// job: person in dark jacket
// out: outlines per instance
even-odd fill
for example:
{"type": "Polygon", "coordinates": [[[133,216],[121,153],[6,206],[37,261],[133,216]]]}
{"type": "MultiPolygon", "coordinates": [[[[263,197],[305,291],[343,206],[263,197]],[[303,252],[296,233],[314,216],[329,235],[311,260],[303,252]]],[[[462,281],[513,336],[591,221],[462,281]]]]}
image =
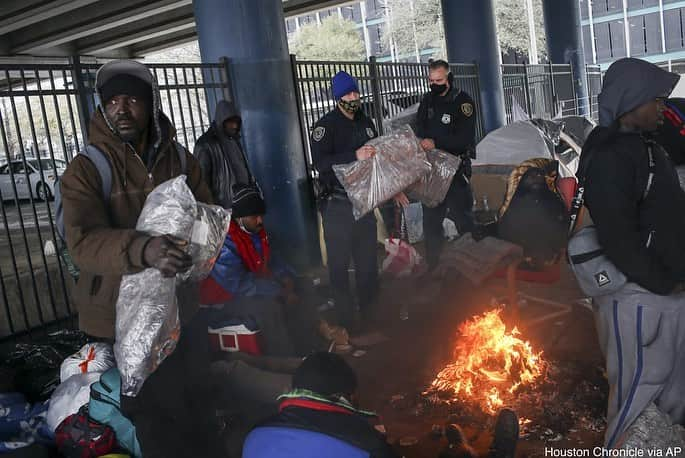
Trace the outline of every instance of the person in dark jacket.
{"type": "Polygon", "coordinates": [[[440,59],[429,63],[429,72],[430,92],[424,95],[418,110],[416,135],[421,139],[421,145],[425,152],[436,148],[461,157],[462,165],[455,175],[444,201],[434,208],[423,206],[424,222],[424,232],[427,262],[430,268],[437,266],[444,238],[442,223],[445,217],[451,219],[455,224],[459,233],[471,232],[474,222],[472,211],[473,203],[473,195],[470,184],[472,155],[475,147],[475,135],[476,117],[474,101],[469,94],[455,87],[448,63],[440,59]]]}
{"type": "Polygon", "coordinates": [[[675,165],[681,165],[685,164],[685,99],[681,98],[670,98],[665,101],[664,117],[664,121],[657,130],[654,136],[655,140],[664,148],[675,165]]]}
{"type": "MultiPolygon", "coordinates": [[[[171,277],[190,268],[192,261],[186,252],[187,242],[167,235],[151,235],[136,230],[136,224],[149,193],[158,185],[182,174],[187,175],[187,183],[199,202],[211,203],[211,197],[196,159],[183,149],[187,162],[184,170],[179,156],[174,127],[162,112],[156,80],[144,64],[127,60],[116,60],[103,65],[97,72],[96,89],[101,101],[89,124],[89,142],[102,152],[111,165],[112,181],[111,194],[107,200],[103,194],[100,174],[89,158],[83,155],[75,157],[61,178],[61,185],[65,232],[68,249],[81,273],[73,293],[73,300],[79,312],[79,328],[96,340],[113,342],[115,337],[116,305],[122,276],[153,268],[160,270],[164,276],[171,277]]],[[[205,448],[215,441],[210,423],[213,413],[205,396],[209,364],[206,317],[199,309],[198,297],[179,287],[179,313],[182,325],[180,340],[175,350],[146,381],[137,397],[121,396],[121,410],[135,425],[139,442],[146,457],[183,457],[210,456],[212,452],[205,448]],[[192,444],[186,437],[198,438],[192,444]]]]}
{"type": "Polygon", "coordinates": [[[645,61],[628,57],[617,61],[607,70],[599,98],[600,124],[591,134],[584,146],[579,170],[585,179],[585,202],[597,230],[599,241],[606,256],[627,278],[628,282],[616,292],[594,298],[599,339],[606,358],[610,392],[605,443],[608,448],[620,447],[626,430],[652,401],[676,423],[685,423],[685,341],[685,294],[677,292],[685,277],[685,193],[681,189],[673,166],[666,153],[650,136],[663,121],[664,101],[680,77],[645,61]]]}
{"type": "Polygon", "coordinates": [[[223,99],[216,106],[214,120],[209,128],[197,141],[193,153],[200,163],[204,179],[210,187],[215,204],[219,205],[227,209],[231,207],[233,186],[237,184],[247,185],[254,184],[255,180],[250,171],[247,159],[240,142],[240,132],[242,120],[234,104],[223,99]]]}
{"type": "Polygon", "coordinates": [[[355,396],[357,389],[357,378],[352,368],[337,353],[314,353],[304,360],[293,376],[292,391],[279,397],[280,405],[278,414],[260,423],[246,438],[243,449],[243,458],[265,458],[269,457],[292,458],[326,457],[331,458],[389,458],[398,456],[387,443],[385,437],[369,422],[377,418],[374,413],[361,410],[355,407],[355,396]]]}
{"type": "Polygon", "coordinates": [[[352,204],[332,168],[335,164],[344,164],[373,157],[377,153],[373,146],[366,145],[367,141],[377,136],[377,131],[372,121],[362,112],[359,90],[356,80],[346,72],[339,72],[332,79],[332,91],[337,103],[336,108],[324,116],[314,125],[311,137],[311,145],[313,164],[319,174],[320,193],[318,197],[322,216],[330,279],[340,323],[349,328],[355,327],[354,306],[348,270],[351,258],[354,262],[358,304],[363,314],[370,312],[378,287],[378,272],[376,248],[376,222],[373,212],[356,221],[353,215],[352,204]]]}

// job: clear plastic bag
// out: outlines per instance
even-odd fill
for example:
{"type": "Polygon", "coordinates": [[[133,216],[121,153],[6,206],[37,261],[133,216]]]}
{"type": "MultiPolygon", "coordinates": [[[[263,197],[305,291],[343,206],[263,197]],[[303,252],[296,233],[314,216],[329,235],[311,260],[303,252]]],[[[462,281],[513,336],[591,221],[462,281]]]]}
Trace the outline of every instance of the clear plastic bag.
{"type": "Polygon", "coordinates": [[[193,268],[178,277],[184,280],[199,281],[208,277],[214,266],[224,242],[230,223],[230,210],[226,210],[219,206],[209,205],[198,203],[195,223],[194,223],[190,241],[189,252],[193,260],[193,268]]]}
{"type": "Polygon", "coordinates": [[[336,176],[343,186],[353,206],[354,219],[359,219],[419,180],[431,170],[431,166],[419,144],[418,140],[409,126],[404,126],[390,134],[370,140],[367,144],[375,147],[377,152],[373,158],[332,166],[336,176]]]}
{"type": "MultiPolygon", "coordinates": [[[[180,324],[176,291],[177,283],[182,277],[165,279],[157,269],[149,268],[137,274],[123,276],[116,308],[116,341],[114,347],[115,356],[122,378],[122,394],[129,396],[136,396],[147,378],[175,348],[180,336],[180,324]]],[[[186,183],[186,177],[182,175],[166,182],[154,189],[147,199],[136,226],[137,230],[155,236],[168,234],[191,242],[188,248],[195,261],[193,271],[186,276],[194,280],[206,275],[213,265],[228,227],[226,221],[228,217],[222,208],[198,204],[186,183]]]]}
{"type": "Polygon", "coordinates": [[[386,125],[384,121],[384,128],[388,133],[397,131],[407,125],[415,131],[417,126],[418,109],[421,103],[417,103],[407,108],[388,121],[386,125]]]}
{"type": "Polygon", "coordinates": [[[73,375],[91,372],[103,372],[116,365],[112,345],[105,343],[90,343],[85,345],[76,353],[70,356],[64,360],[60,367],[60,379],[62,383],[73,375]]]}
{"type": "Polygon", "coordinates": [[[444,201],[453,179],[462,162],[461,158],[437,149],[433,149],[426,153],[427,160],[431,165],[431,170],[426,174],[417,182],[410,186],[406,191],[407,196],[411,199],[419,201],[428,207],[432,208],[436,207],[444,201]]]}

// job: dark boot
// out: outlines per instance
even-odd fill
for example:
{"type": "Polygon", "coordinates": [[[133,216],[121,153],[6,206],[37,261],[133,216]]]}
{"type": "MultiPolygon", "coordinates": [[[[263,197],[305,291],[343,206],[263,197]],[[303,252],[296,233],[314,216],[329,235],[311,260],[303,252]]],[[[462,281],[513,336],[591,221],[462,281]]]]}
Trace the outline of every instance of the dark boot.
{"type": "Polygon", "coordinates": [[[519,427],[518,418],[516,414],[513,410],[504,408],[499,412],[495,426],[494,437],[488,455],[489,458],[514,458],[519,434],[519,427]]]}
{"type": "Polygon", "coordinates": [[[440,453],[439,458],[478,458],[476,452],[471,448],[467,442],[463,432],[459,426],[455,424],[448,424],[445,428],[445,435],[448,441],[448,446],[440,453]]]}

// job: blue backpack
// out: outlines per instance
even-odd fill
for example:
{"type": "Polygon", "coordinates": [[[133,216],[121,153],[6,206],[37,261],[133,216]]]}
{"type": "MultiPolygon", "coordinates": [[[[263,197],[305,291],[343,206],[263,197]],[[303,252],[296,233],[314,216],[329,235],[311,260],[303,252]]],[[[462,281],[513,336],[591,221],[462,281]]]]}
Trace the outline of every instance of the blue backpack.
{"type": "Polygon", "coordinates": [[[109,426],[115,433],[117,442],[120,446],[130,453],[133,458],[142,458],[141,448],[137,439],[135,427],[129,419],[124,416],[120,409],[121,385],[121,379],[120,374],[117,368],[111,368],[102,374],[99,381],[92,384],[90,390],[90,398],[88,406],[89,417],[96,422],[109,426]]]}

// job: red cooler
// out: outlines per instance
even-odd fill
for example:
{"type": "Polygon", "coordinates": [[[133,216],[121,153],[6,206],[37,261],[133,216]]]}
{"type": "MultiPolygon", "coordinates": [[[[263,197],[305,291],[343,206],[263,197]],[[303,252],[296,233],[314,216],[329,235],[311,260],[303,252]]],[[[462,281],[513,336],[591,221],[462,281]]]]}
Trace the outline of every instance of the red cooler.
{"type": "Polygon", "coordinates": [[[216,325],[210,325],[208,329],[210,345],[211,351],[216,352],[220,351],[229,352],[242,352],[254,355],[261,355],[262,353],[260,342],[261,338],[259,329],[255,327],[253,329],[244,323],[237,323],[233,322],[216,325]]]}

